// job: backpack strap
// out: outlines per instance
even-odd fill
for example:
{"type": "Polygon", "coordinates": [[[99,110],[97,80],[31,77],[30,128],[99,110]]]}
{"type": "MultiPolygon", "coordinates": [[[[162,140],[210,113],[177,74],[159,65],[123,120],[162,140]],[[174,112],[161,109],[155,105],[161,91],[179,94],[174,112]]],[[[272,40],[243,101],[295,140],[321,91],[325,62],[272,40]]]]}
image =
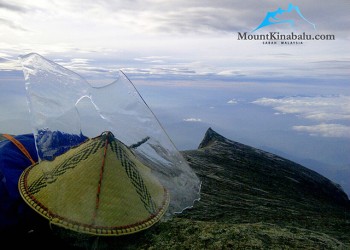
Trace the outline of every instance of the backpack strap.
{"type": "Polygon", "coordinates": [[[23,144],[16,139],[12,136],[8,134],[2,134],[5,138],[12,142],[24,155],[29,159],[32,164],[35,164],[36,163],[32,158],[28,151],[27,150],[23,145],[23,144]]]}

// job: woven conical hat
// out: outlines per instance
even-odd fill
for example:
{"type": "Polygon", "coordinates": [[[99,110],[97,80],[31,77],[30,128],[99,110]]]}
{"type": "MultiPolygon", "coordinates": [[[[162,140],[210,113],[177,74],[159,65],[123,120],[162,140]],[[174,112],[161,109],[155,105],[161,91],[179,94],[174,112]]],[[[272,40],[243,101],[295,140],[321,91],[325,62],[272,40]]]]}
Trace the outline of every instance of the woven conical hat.
{"type": "Polygon", "coordinates": [[[97,235],[123,235],[141,231],[151,226],[161,219],[169,204],[169,194],[160,182],[152,174],[150,169],[139,161],[128,147],[114,137],[112,133],[106,132],[99,136],[88,140],[80,145],[57,157],[52,161],[42,161],[27,168],[22,174],[19,181],[19,190],[25,201],[37,212],[48,219],[51,223],[64,228],[83,233],[97,235]]]}

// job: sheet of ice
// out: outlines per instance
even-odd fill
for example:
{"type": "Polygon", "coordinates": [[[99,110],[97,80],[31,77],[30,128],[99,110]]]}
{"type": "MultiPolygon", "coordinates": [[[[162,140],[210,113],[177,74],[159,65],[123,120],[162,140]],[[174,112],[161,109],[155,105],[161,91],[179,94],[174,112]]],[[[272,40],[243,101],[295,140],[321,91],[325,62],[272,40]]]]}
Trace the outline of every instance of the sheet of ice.
{"type": "Polygon", "coordinates": [[[53,160],[56,154],[74,145],[75,141],[70,142],[55,140],[52,135],[58,132],[76,135],[78,139],[86,137],[95,137],[106,131],[111,131],[115,137],[130,147],[138,157],[147,165],[170,192],[170,205],[167,216],[168,217],[185,209],[192,206],[194,201],[200,198],[200,180],[193,171],[178,151],[154,114],[140,95],[136,88],[123,72],[119,71],[115,81],[104,86],[93,86],[82,77],[74,72],[34,53],[19,57],[23,68],[29,110],[40,161],[47,160],[53,160]]]}

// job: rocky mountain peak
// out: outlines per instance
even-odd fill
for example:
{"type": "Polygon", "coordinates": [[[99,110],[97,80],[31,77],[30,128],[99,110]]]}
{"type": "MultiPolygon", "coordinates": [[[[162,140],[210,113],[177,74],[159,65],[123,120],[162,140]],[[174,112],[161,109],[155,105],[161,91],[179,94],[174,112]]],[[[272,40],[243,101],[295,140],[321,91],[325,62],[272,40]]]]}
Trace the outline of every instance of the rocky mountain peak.
{"type": "Polygon", "coordinates": [[[215,131],[210,127],[209,127],[204,136],[204,137],[198,147],[198,149],[204,148],[211,145],[214,142],[228,142],[229,140],[215,131]]]}
{"type": "Polygon", "coordinates": [[[197,150],[192,150],[184,153],[190,163],[192,168],[196,169],[200,172],[205,172],[204,179],[214,171],[217,176],[220,172],[224,179],[231,182],[237,182],[251,190],[260,190],[262,195],[284,197],[295,201],[301,199],[307,202],[315,199],[319,201],[334,204],[349,206],[349,200],[346,194],[340,186],[313,170],[277,155],[228,139],[215,131],[209,127],[204,136],[197,150]]]}
{"type": "Polygon", "coordinates": [[[99,249],[103,250],[116,249],[268,249],[350,249],[350,201],[340,186],[314,171],[282,157],[226,138],[209,127],[198,149],[181,152],[192,169],[196,172],[202,183],[200,199],[194,203],[193,207],[187,209],[173,219],[165,221],[137,234],[117,237],[96,237],[80,235],[76,238],[68,233],[58,231],[53,224],[39,226],[32,233],[28,234],[28,230],[18,229],[1,234],[0,238],[8,239],[9,244],[14,244],[13,237],[21,237],[26,246],[36,246],[39,239],[47,238],[61,249],[99,249]],[[79,248],[68,248],[73,245],[79,248]],[[60,240],[59,236],[65,239],[60,240]]]}

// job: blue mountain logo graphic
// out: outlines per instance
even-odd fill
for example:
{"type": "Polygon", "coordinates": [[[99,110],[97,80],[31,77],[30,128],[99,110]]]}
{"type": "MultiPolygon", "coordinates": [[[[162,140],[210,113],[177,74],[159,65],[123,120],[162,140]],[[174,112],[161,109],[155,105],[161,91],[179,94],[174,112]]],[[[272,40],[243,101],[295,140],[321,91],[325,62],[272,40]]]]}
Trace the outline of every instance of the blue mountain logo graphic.
{"type": "Polygon", "coordinates": [[[298,6],[296,6],[290,3],[287,10],[286,10],[279,8],[275,11],[271,12],[267,12],[267,13],[264,19],[260,25],[251,32],[253,32],[257,30],[266,26],[277,24],[288,23],[293,27],[295,23],[295,20],[289,19],[283,19],[283,14],[286,13],[290,13],[294,11],[298,14],[301,19],[308,23],[316,30],[316,25],[306,19],[302,14],[298,6]]]}

